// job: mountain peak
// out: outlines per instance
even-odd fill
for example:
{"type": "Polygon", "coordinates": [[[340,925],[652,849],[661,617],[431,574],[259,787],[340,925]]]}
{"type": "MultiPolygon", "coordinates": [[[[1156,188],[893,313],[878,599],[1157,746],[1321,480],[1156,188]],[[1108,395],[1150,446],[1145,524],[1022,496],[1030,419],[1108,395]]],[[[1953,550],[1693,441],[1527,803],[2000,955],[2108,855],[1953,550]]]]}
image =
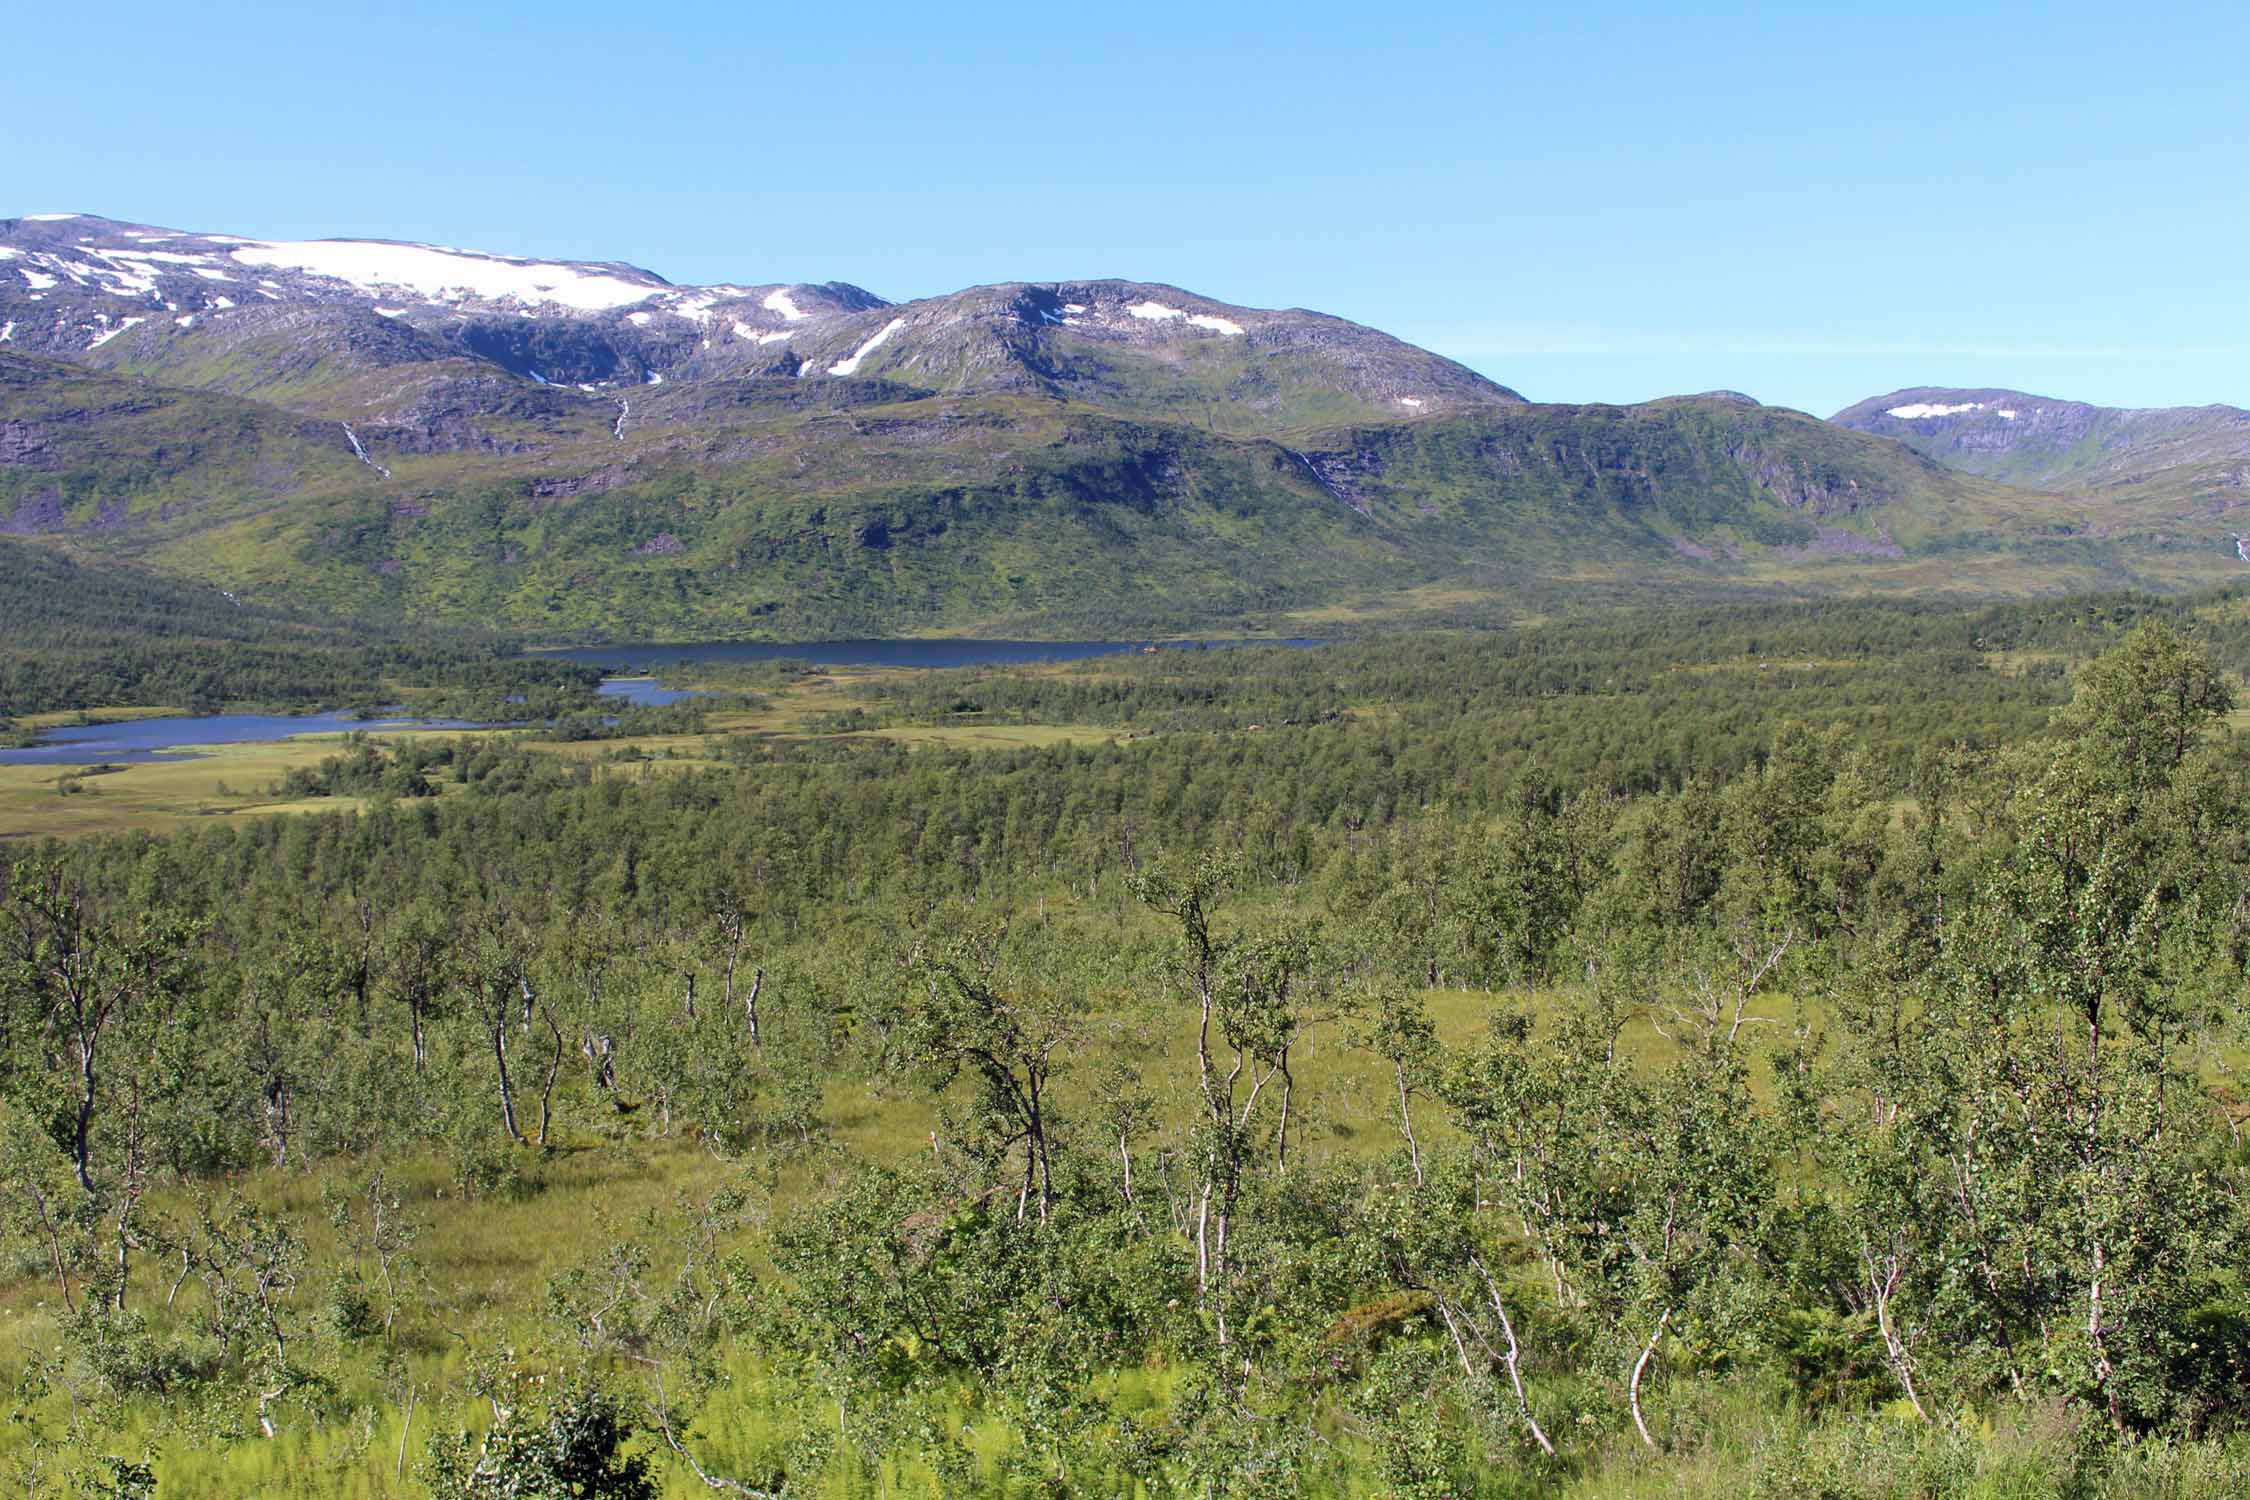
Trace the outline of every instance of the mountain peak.
{"type": "Polygon", "coordinates": [[[1464,367],[1359,324],[1304,310],[1249,309],[1163,283],[1116,279],[996,284],[897,305],[847,282],[680,285],[626,261],[543,259],[382,238],[275,239],[186,231],[89,215],[34,215],[0,221],[0,343],[161,380],[277,399],[302,412],[363,419],[370,398],[392,411],[401,383],[372,373],[420,363],[438,366],[417,390],[485,366],[523,381],[596,393],[710,378],[883,379],[908,390],[950,395],[1013,392],[1065,397],[1122,413],[1254,432],[1374,420],[1408,420],[1522,400],[1464,367]],[[397,325],[397,337],[373,328],[377,318],[397,325]]]}

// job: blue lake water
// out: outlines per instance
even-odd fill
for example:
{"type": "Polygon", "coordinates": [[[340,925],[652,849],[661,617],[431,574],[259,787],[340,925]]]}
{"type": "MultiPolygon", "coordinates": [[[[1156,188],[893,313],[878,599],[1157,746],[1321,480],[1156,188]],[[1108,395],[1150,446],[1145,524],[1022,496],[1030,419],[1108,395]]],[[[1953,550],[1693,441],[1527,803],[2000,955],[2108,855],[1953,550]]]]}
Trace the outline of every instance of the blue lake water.
{"type": "MultiPolygon", "coordinates": [[[[638,674],[692,662],[794,660],[819,665],[873,665],[933,668],[1083,659],[1142,651],[1138,642],[1046,642],[956,639],[860,640],[778,644],[743,642],[629,643],[563,650],[546,654],[638,674]]],[[[481,729],[495,725],[461,720],[398,718],[359,719],[335,712],[300,716],[245,714],[172,716],[90,726],[65,726],[46,732],[34,747],[0,749],[0,764],[89,765],[99,763],[127,764],[186,758],[181,747],[269,742],[308,734],[415,729],[481,729]]],[[[627,675],[603,681],[599,693],[639,706],[664,706],[698,696],[692,691],[667,688],[646,675],[627,675]]],[[[1315,639],[1262,642],[1233,640],[1159,643],[1165,650],[1267,644],[1307,647],[1323,644],[1315,639]]]]}
{"type": "Polygon", "coordinates": [[[460,729],[487,727],[466,721],[404,718],[358,719],[341,712],[295,716],[246,714],[164,717],[89,726],[64,726],[45,732],[37,746],[0,750],[0,764],[125,764],[182,759],[178,747],[277,741],[299,735],[417,728],[460,729]]]}
{"type": "Polygon", "coordinates": [[[653,677],[619,677],[603,681],[597,690],[600,695],[621,699],[635,706],[660,707],[682,702],[703,695],[694,690],[665,688],[653,677]]]}
{"type": "MultiPolygon", "coordinates": [[[[64,726],[43,733],[38,744],[28,748],[0,748],[0,764],[128,764],[189,758],[180,747],[271,742],[302,735],[362,731],[378,732],[409,729],[466,730],[502,727],[489,722],[409,717],[354,718],[340,712],[304,715],[223,714],[203,716],[169,716],[90,726],[64,726]]],[[[601,683],[598,694],[641,706],[662,706],[699,696],[691,691],[664,688],[650,678],[619,678],[601,683]]]]}
{"type": "MultiPolygon", "coordinates": [[[[935,668],[1084,659],[1142,651],[1145,642],[1041,641],[966,639],[927,639],[919,640],[848,640],[801,643],[719,642],[622,643],[541,653],[625,671],[646,672],[690,662],[802,661],[816,665],[870,665],[935,668]]],[[[1303,647],[1323,644],[1316,640],[1296,639],[1281,641],[1158,642],[1162,649],[1278,644],[1303,647]]]]}

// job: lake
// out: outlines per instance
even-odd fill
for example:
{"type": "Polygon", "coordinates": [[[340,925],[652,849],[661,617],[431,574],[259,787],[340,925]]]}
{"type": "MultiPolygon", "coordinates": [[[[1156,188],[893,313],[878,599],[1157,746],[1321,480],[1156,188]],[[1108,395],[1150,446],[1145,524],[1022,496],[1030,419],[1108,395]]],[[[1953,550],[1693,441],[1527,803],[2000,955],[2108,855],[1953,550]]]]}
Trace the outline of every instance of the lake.
{"type": "MultiPolygon", "coordinates": [[[[180,747],[273,742],[301,735],[412,729],[467,730],[505,727],[491,722],[409,717],[354,718],[339,711],[305,715],[228,714],[156,717],[90,726],[64,726],[45,731],[32,748],[0,748],[0,764],[126,764],[185,759],[180,747]]],[[[664,688],[650,678],[618,678],[600,684],[598,694],[641,706],[662,706],[698,696],[694,692],[664,688]]]]}
{"type": "Polygon", "coordinates": [[[0,764],[127,764],[180,759],[179,747],[269,742],[301,735],[416,728],[459,729],[490,727],[466,721],[404,718],[359,719],[342,712],[302,715],[222,714],[202,716],[171,716],[86,726],[63,726],[44,732],[36,746],[0,750],[0,764]]]}
{"type": "MultiPolygon", "coordinates": [[[[820,665],[872,665],[929,668],[1089,659],[1143,650],[1141,642],[1045,642],[960,639],[856,640],[782,644],[747,642],[623,643],[542,653],[638,675],[688,662],[795,660],[820,665]]],[[[182,747],[269,742],[310,734],[411,729],[467,730],[500,726],[472,721],[404,718],[355,719],[342,712],[294,716],[249,714],[162,717],[88,726],[66,726],[47,731],[32,748],[0,749],[0,764],[89,765],[99,763],[131,764],[184,758],[182,747]]],[[[691,691],[667,688],[645,674],[605,680],[599,693],[639,706],[664,706],[697,696],[691,691]]],[[[1315,639],[1273,641],[1226,640],[1160,643],[1165,650],[1267,644],[1307,647],[1323,644],[1315,639]]]]}

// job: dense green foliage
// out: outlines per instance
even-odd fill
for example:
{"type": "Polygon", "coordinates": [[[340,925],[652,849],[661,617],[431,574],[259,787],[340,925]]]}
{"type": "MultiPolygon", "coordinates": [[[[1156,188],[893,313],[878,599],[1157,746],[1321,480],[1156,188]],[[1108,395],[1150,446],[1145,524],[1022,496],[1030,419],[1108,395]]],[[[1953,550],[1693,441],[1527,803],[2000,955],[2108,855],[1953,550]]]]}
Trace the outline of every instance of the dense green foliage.
{"type": "Polygon", "coordinates": [[[630,780],[495,741],[352,752],[318,774],[379,798],[368,811],[10,851],[0,926],[0,1143],[19,1417],[4,1442],[26,1490],[253,1471],[269,1493],[1212,1494],[1516,1495],[1595,1486],[1822,1495],[2236,1493],[2250,1470],[2250,1292],[2236,1008],[2250,953],[2250,756],[2226,730],[2242,612],[2224,597],[2179,604],[2125,598],[1967,613],[1881,606],[1732,611],[1488,637],[1143,656],[1028,674],[958,672],[869,695],[870,717],[1066,716],[1154,730],[1109,746],[967,754],[866,740],[739,739],[732,766],[630,780]],[[647,1218],[578,1221],[497,1297],[427,1271],[428,1245],[459,1217],[526,1214],[603,1158],[674,1163],[683,1191],[647,1218]]]}
{"type": "Polygon", "coordinates": [[[0,540],[0,628],[9,644],[0,658],[0,716],[56,710],[156,704],[203,712],[240,703],[284,709],[395,703],[399,684],[417,683],[419,707],[494,718],[526,717],[533,708],[582,704],[599,673],[569,662],[519,657],[514,641],[471,631],[406,626],[396,622],[331,621],[268,607],[244,606],[220,591],[113,564],[81,562],[48,548],[0,540]]]}

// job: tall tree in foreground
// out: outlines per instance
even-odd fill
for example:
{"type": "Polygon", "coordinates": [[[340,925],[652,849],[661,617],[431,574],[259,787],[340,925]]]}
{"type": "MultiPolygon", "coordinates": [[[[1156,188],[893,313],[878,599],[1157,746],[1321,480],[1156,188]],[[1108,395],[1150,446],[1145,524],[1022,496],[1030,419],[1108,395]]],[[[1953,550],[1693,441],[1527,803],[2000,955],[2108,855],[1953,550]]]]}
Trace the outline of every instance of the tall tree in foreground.
{"type": "Polygon", "coordinates": [[[60,860],[28,861],[14,869],[4,913],[7,966],[0,973],[0,1006],[4,1006],[7,1039],[30,1048],[30,1057],[11,1055],[7,1064],[10,1091],[51,1098],[63,1112],[78,1182],[89,1194],[96,1190],[95,1133],[98,1115],[110,1095],[103,1067],[110,1044],[129,1028],[157,1024],[163,1005],[185,989],[194,929],[169,911],[146,900],[131,914],[106,911],[73,870],[60,860]]]}
{"type": "Polygon", "coordinates": [[[921,1071],[940,1092],[965,1074],[972,1082],[973,1102],[966,1134],[981,1156],[994,1160],[1021,1149],[1020,1186],[1015,1195],[1015,1216],[1045,1222],[1056,1198],[1053,1079],[1084,1032],[1088,1005],[1083,976],[1071,971],[1067,950],[1042,924],[1012,929],[1003,924],[948,939],[925,940],[909,952],[894,1008],[876,1018],[896,1064],[921,1071]]]}
{"type": "Polygon", "coordinates": [[[1180,936],[1168,963],[1173,977],[1196,1006],[1197,1118],[1194,1153],[1198,1166],[1194,1231],[1199,1307],[1208,1317],[1223,1369],[1237,1330],[1236,1216],[1244,1201],[1245,1179],[1266,1140],[1262,1102],[1271,1100],[1275,1170],[1285,1167],[1293,1087],[1291,1051],[1318,1015],[1309,1002],[1316,987],[1315,946],[1310,928],[1289,922],[1258,934],[1223,934],[1213,926],[1215,902],[1237,874],[1231,860],[1205,854],[1180,870],[1154,869],[1135,878],[1134,891],[1146,904],[1176,921],[1180,936]]]}

